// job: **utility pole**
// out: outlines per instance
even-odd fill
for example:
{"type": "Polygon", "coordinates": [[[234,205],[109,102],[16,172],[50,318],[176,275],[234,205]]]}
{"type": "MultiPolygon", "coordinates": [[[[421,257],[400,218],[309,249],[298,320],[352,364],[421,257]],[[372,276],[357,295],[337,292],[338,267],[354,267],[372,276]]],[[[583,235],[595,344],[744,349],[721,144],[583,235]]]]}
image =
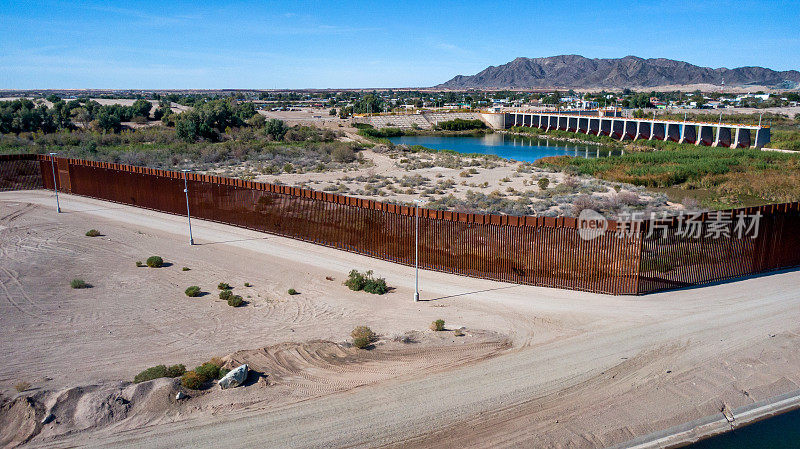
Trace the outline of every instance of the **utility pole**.
{"type": "Polygon", "coordinates": [[[58,192],[58,188],[55,169],[55,155],[58,153],[52,152],[48,154],[51,156],[51,165],[53,177],[55,195],[56,199],[57,207],[57,213],[61,213],[60,205],[59,201],[58,192]]]}
{"type": "Polygon", "coordinates": [[[188,190],[188,172],[191,171],[187,169],[183,169],[184,177],[185,185],[184,191],[186,199],[187,215],[188,224],[189,228],[190,246],[194,244],[191,226],[191,221],[189,205],[188,190]]]}

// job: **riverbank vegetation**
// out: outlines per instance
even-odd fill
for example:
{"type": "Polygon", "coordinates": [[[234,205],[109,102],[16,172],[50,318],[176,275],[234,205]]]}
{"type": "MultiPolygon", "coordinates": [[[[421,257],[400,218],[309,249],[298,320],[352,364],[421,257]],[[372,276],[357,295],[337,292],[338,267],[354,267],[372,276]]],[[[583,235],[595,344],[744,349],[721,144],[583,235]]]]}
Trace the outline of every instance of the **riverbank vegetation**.
{"type": "Polygon", "coordinates": [[[487,127],[485,123],[478,119],[468,120],[457,118],[453,120],[439,122],[435,125],[435,129],[439,130],[454,131],[460,131],[482,129],[486,129],[487,127]]]}
{"type": "Polygon", "coordinates": [[[363,123],[353,123],[353,126],[358,129],[358,134],[379,143],[387,143],[389,138],[404,136],[419,136],[423,135],[440,136],[480,136],[493,131],[480,120],[470,120],[454,119],[456,120],[445,122],[440,122],[435,129],[407,128],[398,128],[392,127],[374,128],[372,125],[363,123]],[[445,123],[445,127],[439,126],[445,123]]]}
{"type": "Polygon", "coordinates": [[[261,126],[226,127],[221,132],[213,128],[214,136],[209,139],[206,131],[197,132],[189,141],[173,128],[161,125],[115,133],[77,129],[45,133],[38,132],[0,135],[0,154],[30,153],[45,154],[55,151],[61,157],[66,157],[168,169],[216,170],[237,167],[247,163],[250,175],[322,171],[359,166],[367,162],[360,155],[363,146],[356,142],[341,142],[337,132],[306,126],[287,127],[282,121],[265,121],[261,126]]]}
{"type": "MultiPolygon", "coordinates": [[[[679,148],[665,148],[660,151],[649,149],[627,152],[621,156],[595,159],[563,157],[546,158],[536,162],[538,166],[570,173],[588,175],[610,181],[627,183],[650,188],[680,188],[688,198],[694,196],[690,193],[696,190],[703,194],[705,206],[713,208],[735,207],[757,203],[763,204],[781,202],[800,201],[800,155],[756,150],[684,146],[679,148]],[[711,197],[704,194],[710,191],[711,197]]],[[[679,193],[673,189],[673,195],[679,193]]]]}

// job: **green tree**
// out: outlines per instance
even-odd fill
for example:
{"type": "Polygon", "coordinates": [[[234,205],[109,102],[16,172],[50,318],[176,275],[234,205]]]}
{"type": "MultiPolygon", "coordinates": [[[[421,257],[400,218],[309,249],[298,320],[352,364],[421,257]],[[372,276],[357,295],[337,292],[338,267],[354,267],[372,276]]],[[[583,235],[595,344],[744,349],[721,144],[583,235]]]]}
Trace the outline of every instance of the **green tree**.
{"type": "Polygon", "coordinates": [[[149,101],[141,99],[135,101],[131,107],[132,111],[132,116],[136,116],[149,117],[150,111],[153,105],[149,101]]]}
{"type": "Polygon", "coordinates": [[[282,140],[286,134],[288,130],[288,128],[284,122],[280,120],[276,119],[271,119],[267,121],[265,128],[265,134],[271,138],[276,141],[282,140]]]}
{"type": "Polygon", "coordinates": [[[118,132],[121,128],[121,124],[120,117],[108,111],[104,110],[98,114],[97,119],[98,126],[105,132],[118,132]]]}

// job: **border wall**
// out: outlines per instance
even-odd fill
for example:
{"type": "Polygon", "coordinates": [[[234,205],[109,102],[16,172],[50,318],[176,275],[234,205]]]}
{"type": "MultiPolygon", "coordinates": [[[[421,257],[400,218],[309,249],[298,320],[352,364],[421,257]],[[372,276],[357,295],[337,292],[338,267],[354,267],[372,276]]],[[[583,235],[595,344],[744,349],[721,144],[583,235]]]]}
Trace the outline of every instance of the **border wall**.
{"type": "MultiPolygon", "coordinates": [[[[577,218],[471,214],[410,207],[304,189],[191,173],[186,175],[192,217],[289,237],[406,265],[414,265],[414,212],[420,213],[420,268],[507,282],[613,294],[638,294],[706,283],[800,265],[800,202],[730,211],[732,218],[742,214],[763,214],[761,232],[757,238],[737,237],[732,220],[727,239],[680,238],[681,222],[645,222],[634,233],[617,222],[610,221],[606,230],[593,239],[581,238],[577,218]],[[651,234],[649,230],[657,225],[659,231],[651,234]]],[[[60,191],[180,215],[185,215],[184,173],[125,165],[37,155],[0,156],[0,190],[53,189],[54,177],[60,191]]],[[[710,212],[699,217],[702,224],[710,222],[710,212]]]]}

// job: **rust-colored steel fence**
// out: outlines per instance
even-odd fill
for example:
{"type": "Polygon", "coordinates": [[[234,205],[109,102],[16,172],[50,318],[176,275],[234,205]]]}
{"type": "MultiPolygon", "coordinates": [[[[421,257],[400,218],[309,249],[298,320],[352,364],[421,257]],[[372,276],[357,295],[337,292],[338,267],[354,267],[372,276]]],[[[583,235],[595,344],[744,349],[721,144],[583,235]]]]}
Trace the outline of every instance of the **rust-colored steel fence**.
{"type": "MultiPolygon", "coordinates": [[[[418,212],[420,223],[420,266],[426,269],[509,282],[614,294],[640,294],[665,289],[711,282],[800,264],[800,216],[797,203],[744,210],[747,214],[762,211],[762,224],[758,238],[735,235],[720,239],[685,239],[680,222],[645,222],[633,232],[621,223],[608,222],[608,230],[591,239],[582,238],[576,218],[526,217],[457,213],[396,205],[298,188],[219,177],[81,160],[55,158],[56,180],[61,191],[176,214],[185,214],[184,175],[188,182],[191,216],[293,238],[408,265],[414,264],[414,217],[418,212]]],[[[53,189],[53,164],[49,156],[35,156],[40,166],[38,187],[53,189]]],[[[0,159],[0,173],[19,171],[18,178],[27,180],[28,165],[19,165],[18,161],[33,161],[18,157],[14,161],[0,159]]],[[[702,223],[711,223],[705,215],[702,223]]]]}
{"type": "Polygon", "coordinates": [[[0,191],[39,189],[43,187],[42,180],[42,173],[40,169],[40,163],[35,155],[0,155],[0,191]]]}
{"type": "Polygon", "coordinates": [[[639,272],[639,294],[673,288],[702,284],[751,275],[800,265],[800,202],[728,210],[707,212],[693,216],[686,215],[668,220],[654,220],[644,222],[642,228],[642,248],[639,272]]]}

